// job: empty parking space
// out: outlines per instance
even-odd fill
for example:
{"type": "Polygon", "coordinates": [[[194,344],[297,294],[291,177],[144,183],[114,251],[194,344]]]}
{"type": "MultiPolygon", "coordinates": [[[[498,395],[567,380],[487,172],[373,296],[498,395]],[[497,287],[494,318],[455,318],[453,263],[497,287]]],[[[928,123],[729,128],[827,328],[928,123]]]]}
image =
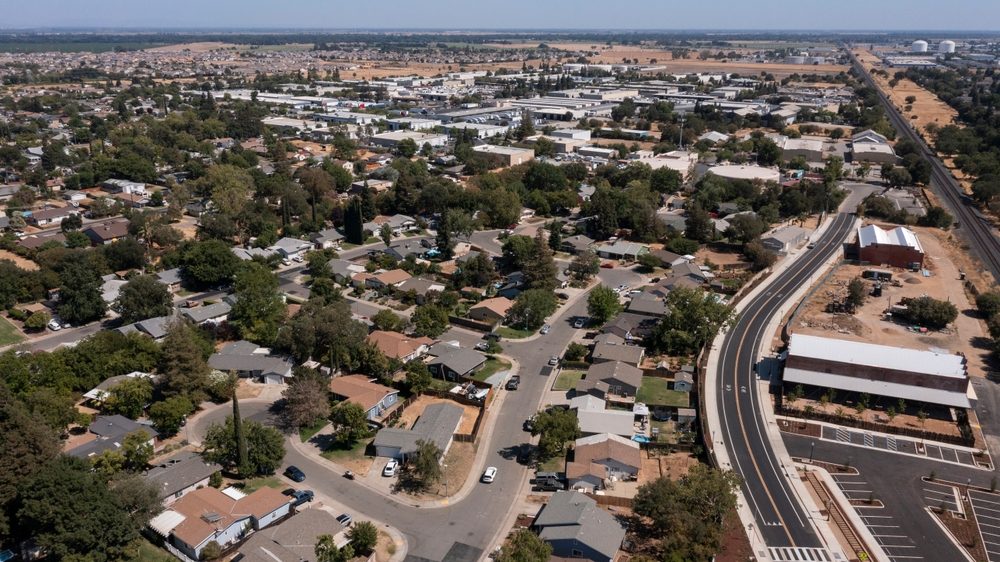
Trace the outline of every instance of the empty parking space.
{"type": "Polygon", "coordinates": [[[1000,562],[1000,495],[978,492],[970,490],[969,494],[975,517],[979,527],[983,544],[990,562],[1000,562]]]}
{"type": "Polygon", "coordinates": [[[842,427],[822,426],[820,438],[827,441],[833,441],[847,445],[913,455],[924,454],[928,459],[971,466],[979,466],[971,452],[944,445],[924,444],[922,453],[917,451],[918,442],[905,438],[888,435],[879,435],[857,430],[842,427]]]}
{"type": "Polygon", "coordinates": [[[930,507],[941,507],[953,511],[960,511],[958,501],[956,496],[957,492],[954,487],[947,485],[930,482],[923,482],[922,487],[922,493],[925,503],[930,507]]]}
{"type": "MultiPolygon", "coordinates": [[[[908,535],[904,533],[893,517],[885,513],[877,503],[871,506],[859,505],[853,506],[870,533],[892,562],[906,562],[923,559],[914,542],[908,535]]],[[[861,475],[833,475],[833,479],[844,494],[848,499],[866,501],[876,495],[871,486],[861,475]]]]}

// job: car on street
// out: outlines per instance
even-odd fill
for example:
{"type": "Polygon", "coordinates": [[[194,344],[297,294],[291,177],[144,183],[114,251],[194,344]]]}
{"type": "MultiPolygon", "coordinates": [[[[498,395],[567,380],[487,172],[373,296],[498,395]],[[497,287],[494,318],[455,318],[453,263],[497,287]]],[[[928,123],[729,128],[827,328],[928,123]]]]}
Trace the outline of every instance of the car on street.
{"type": "Polygon", "coordinates": [[[489,341],[491,340],[495,341],[499,341],[501,338],[500,334],[498,334],[494,332],[490,332],[490,333],[485,334],[482,339],[489,341]]]}
{"type": "Polygon", "coordinates": [[[47,325],[50,330],[54,331],[58,331],[62,329],[61,325],[57,319],[53,319],[49,321],[47,325]]]}
{"type": "Polygon", "coordinates": [[[396,475],[398,470],[399,465],[396,459],[392,459],[388,461],[383,469],[382,474],[385,477],[392,477],[396,475]]]}
{"type": "Polygon", "coordinates": [[[810,243],[807,245],[807,249],[811,249],[815,248],[815,243],[810,243]]]}
{"type": "Polygon", "coordinates": [[[489,348],[489,344],[486,342],[478,342],[474,347],[476,350],[481,351],[487,351],[489,348]]]}
{"type": "Polygon", "coordinates": [[[349,527],[352,523],[353,519],[352,519],[351,515],[345,513],[336,517],[336,519],[341,525],[345,527],[349,527]]]}
{"type": "Polygon", "coordinates": [[[540,334],[544,335],[549,333],[551,328],[551,326],[545,323],[539,331],[540,334]]]}
{"type": "Polygon", "coordinates": [[[617,292],[622,293],[626,292],[629,288],[628,285],[624,284],[620,284],[617,288],[617,292]]]}
{"type": "Polygon", "coordinates": [[[614,267],[614,263],[610,262],[605,262],[600,265],[600,268],[607,269],[613,269],[614,267]]]}
{"type": "Polygon", "coordinates": [[[314,492],[310,490],[296,490],[292,495],[293,500],[292,503],[292,507],[297,507],[305,503],[310,502],[314,499],[314,492]]]}
{"type": "Polygon", "coordinates": [[[484,483],[491,483],[494,481],[498,471],[496,467],[491,466],[486,468],[480,480],[484,483]]]}
{"type": "Polygon", "coordinates": [[[523,430],[527,432],[531,432],[533,430],[535,418],[536,417],[532,416],[528,418],[523,422],[523,430]]]}
{"type": "Polygon", "coordinates": [[[303,482],[306,478],[305,474],[300,469],[295,466],[288,466],[284,472],[284,476],[285,476],[295,482],[303,482]]]}
{"type": "Polygon", "coordinates": [[[506,390],[517,390],[521,380],[520,375],[512,375],[507,381],[505,385],[506,390]]]}
{"type": "Polygon", "coordinates": [[[583,328],[586,324],[586,319],[582,317],[578,317],[574,322],[573,324],[573,328],[578,329],[579,329],[583,328]]]}
{"type": "Polygon", "coordinates": [[[553,366],[554,366],[558,365],[559,361],[559,360],[558,356],[551,356],[548,361],[548,365],[553,366]]]}

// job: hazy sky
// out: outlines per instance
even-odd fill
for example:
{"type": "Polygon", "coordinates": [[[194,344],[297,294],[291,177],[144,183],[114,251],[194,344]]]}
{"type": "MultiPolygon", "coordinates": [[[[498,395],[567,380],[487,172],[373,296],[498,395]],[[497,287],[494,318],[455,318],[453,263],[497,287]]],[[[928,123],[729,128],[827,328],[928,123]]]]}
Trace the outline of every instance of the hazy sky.
{"type": "Polygon", "coordinates": [[[148,0],[0,0],[0,28],[49,27],[90,27],[309,28],[344,29],[348,28],[555,29],[720,29],[955,30],[994,30],[1000,28],[1000,0],[559,0],[148,0]]]}

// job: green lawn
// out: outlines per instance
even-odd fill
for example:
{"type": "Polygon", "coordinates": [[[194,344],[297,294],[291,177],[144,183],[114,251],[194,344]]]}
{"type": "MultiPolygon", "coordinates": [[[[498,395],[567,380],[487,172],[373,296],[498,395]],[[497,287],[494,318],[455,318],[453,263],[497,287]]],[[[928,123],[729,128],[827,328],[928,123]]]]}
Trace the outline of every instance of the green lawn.
{"type": "Polygon", "coordinates": [[[512,365],[509,362],[495,358],[489,358],[480,370],[473,374],[473,379],[478,381],[483,382],[488,378],[498,372],[509,369],[512,365]]]}
{"type": "Polygon", "coordinates": [[[343,447],[336,445],[323,451],[321,455],[328,460],[337,461],[356,460],[364,457],[367,446],[373,439],[364,439],[358,441],[349,447],[343,447]]]}
{"type": "Polygon", "coordinates": [[[0,317],[0,346],[4,346],[18,343],[24,339],[24,337],[13,324],[12,324],[5,318],[0,317]]]}
{"type": "Polygon", "coordinates": [[[580,371],[563,371],[558,376],[552,387],[552,390],[559,391],[567,391],[576,388],[579,381],[583,378],[584,372],[580,371]]]}
{"type": "Polygon", "coordinates": [[[177,559],[166,551],[157,547],[142,536],[138,542],[138,551],[136,555],[130,562],[176,562],[177,559]]]}
{"type": "Polygon", "coordinates": [[[299,434],[301,442],[306,442],[322,429],[329,423],[328,420],[321,420],[310,426],[303,427],[299,429],[299,434]]]}
{"type": "Polygon", "coordinates": [[[511,328],[506,326],[502,326],[494,331],[503,338],[512,339],[522,339],[530,336],[536,333],[532,330],[522,330],[511,328]]]}
{"type": "Polygon", "coordinates": [[[668,389],[666,379],[655,377],[643,376],[641,388],[639,390],[636,398],[638,402],[644,403],[650,406],[656,406],[660,405],[681,408],[689,407],[689,394],[687,393],[668,389]]]}
{"type": "Polygon", "coordinates": [[[450,381],[446,381],[438,378],[432,378],[430,387],[433,389],[443,391],[448,391],[459,383],[450,381]]]}
{"type": "Polygon", "coordinates": [[[254,478],[243,481],[243,485],[241,489],[245,494],[249,494],[261,488],[267,487],[281,490],[286,488],[289,486],[276,476],[267,476],[254,478]]]}
{"type": "Polygon", "coordinates": [[[565,456],[560,456],[558,455],[539,464],[537,470],[540,472],[551,472],[560,473],[564,472],[566,461],[565,456]]]}

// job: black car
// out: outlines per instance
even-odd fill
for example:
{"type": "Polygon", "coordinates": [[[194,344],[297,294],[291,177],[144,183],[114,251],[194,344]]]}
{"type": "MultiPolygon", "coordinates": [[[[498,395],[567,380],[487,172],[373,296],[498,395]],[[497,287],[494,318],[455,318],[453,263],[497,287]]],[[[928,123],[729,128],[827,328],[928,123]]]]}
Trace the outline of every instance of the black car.
{"type": "Polygon", "coordinates": [[[345,527],[349,527],[352,522],[352,517],[348,514],[345,513],[340,515],[335,518],[339,523],[345,527]]]}
{"type": "Polygon", "coordinates": [[[314,499],[314,492],[310,490],[297,490],[291,496],[295,499],[292,503],[292,507],[297,507],[305,503],[310,502],[314,499]]]}
{"type": "Polygon", "coordinates": [[[305,474],[298,468],[294,466],[290,466],[284,471],[284,475],[290,479],[295,482],[303,482],[306,478],[305,474]]]}
{"type": "Polygon", "coordinates": [[[506,390],[516,390],[520,383],[520,375],[512,375],[508,380],[505,386],[506,390]]]}
{"type": "Polygon", "coordinates": [[[535,481],[534,487],[539,491],[556,491],[563,490],[564,486],[559,480],[550,478],[540,479],[535,481]]]}

